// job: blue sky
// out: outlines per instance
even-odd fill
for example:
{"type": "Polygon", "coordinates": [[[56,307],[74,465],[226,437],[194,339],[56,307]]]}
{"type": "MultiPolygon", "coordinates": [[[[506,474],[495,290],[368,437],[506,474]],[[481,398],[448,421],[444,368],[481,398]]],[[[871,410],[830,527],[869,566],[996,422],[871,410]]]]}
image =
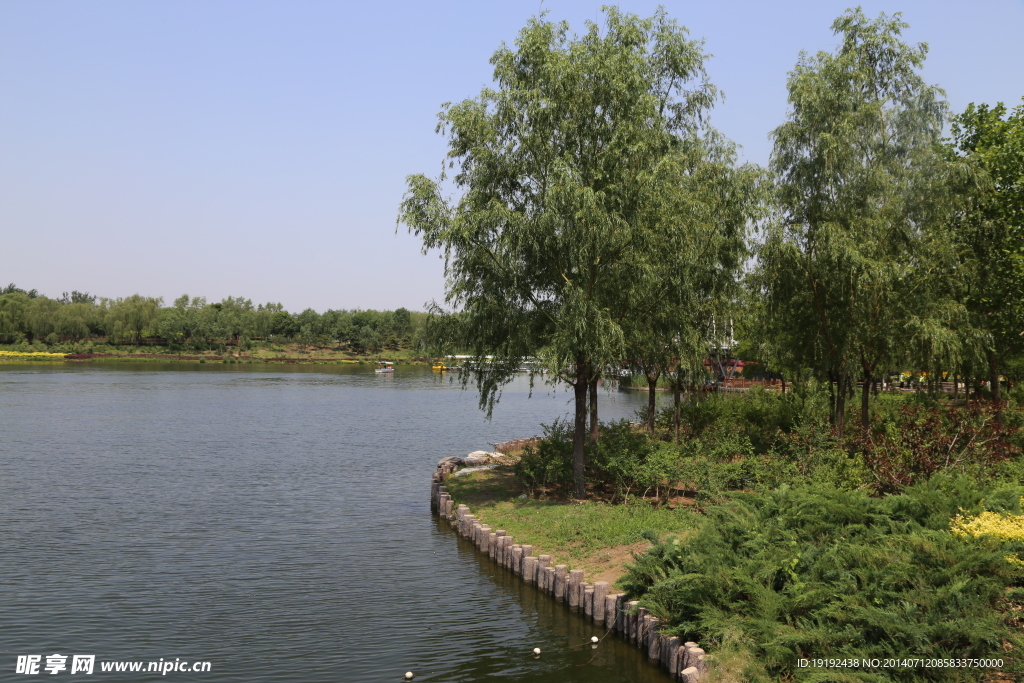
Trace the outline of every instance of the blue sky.
{"type": "MultiPolygon", "coordinates": [[[[340,308],[421,308],[430,298],[444,298],[442,264],[436,255],[422,256],[417,240],[394,227],[406,174],[439,172],[446,144],[433,132],[440,103],[475,96],[490,80],[489,56],[542,8],[540,2],[310,2],[301,0],[99,1],[3,0],[0,14],[0,280],[55,296],[75,288],[112,298],[137,293],[171,299],[185,292],[218,300],[229,295],[281,302],[290,310],[340,308]]],[[[768,133],[786,117],[786,78],[801,52],[835,48],[829,24],[850,5],[844,2],[780,2],[663,2],[670,15],[706,41],[709,75],[726,94],[711,122],[742,146],[745,159],[766,164],[770,150],[768,133]]],[[[911,25],[904,38],[931,45],[924,76],[946,90],[953,112],[972,102],[1020,103],[1024,88],[1024,0],[930,1],[864,2],[866,14],[901,12],[911,25]]],[[[600,16],[598,2],[544,0],[550,19],[567,19],[574,28],[600,16]]],[[[623,2],[622,9],[648,16],[658,2],[623,2]]]]}

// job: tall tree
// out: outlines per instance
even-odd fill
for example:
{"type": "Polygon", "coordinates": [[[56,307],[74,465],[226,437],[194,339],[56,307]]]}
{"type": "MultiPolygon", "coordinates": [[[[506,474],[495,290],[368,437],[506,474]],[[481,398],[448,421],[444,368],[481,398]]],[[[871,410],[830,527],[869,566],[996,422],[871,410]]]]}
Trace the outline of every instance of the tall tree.
{"type": "Polygon", "coordinates": [[[925,253],[925,229],[912,210],[915,186],[923,181],[941,130],[945,109],[939,88],[927,85],[919,74],[928,46],[910,46],[898,39],[906,25],[898,14],[870,20],[857,8],[840,15],[831,28],[842,40],[835,54],[802,55],[788,82],[790,110],[787,122],[774,130],[773,170],[777,173],[780,220],[768,231],[760,252],[760,272],[755,281],[765,296],[765,329],[788,358],[814,370],[834,388],[833,418],[838,427],[843,426],[846,396],[857,377],[863,378],[861,420],[867,428],[870,379],[896,354],[908,335],[936,330],[934,325],[910,322],[928,313],[921,307],[928,302],[916,275],[925,253]]]}
{"type": "Polygon", "coordinates": [[[444,198],[440,181],[411,175],[399,219],[423,239],[424,249],[441,248],[446,261],[447,303],[462,309],[461,324],[440,327],[458,331],[460,345],[478,356],[476,380],[482,406],[489,407],[525,357],[543,353],[550,367],[572,384],[575,395],[573,458],[574,496],[585,497],[586,398],[595,371],[622,359],[624,321],[631,298],[630,292],[652,256],[644,247],[643,202],[660,163],[698,130],[716,92],[705,78],[702,46],[662,10],[646,20],[605,7],[604,28],[590,22],[584,35],[571,35],[567,25],[534,18],[520,33],[513,48],[503,47],[492,56],[496,89],[484,89],[478,98],[443,107],[438,128],[449,137],[449,162],[459,168],[453,180],[461,195],[454,203],[444,198]]]}
{"type": "Polygon", "coordinates": [[[1006,357],[1021,348],[1024,325],[1024,103],[1008,114],[1005,106],[1000,103],[993,107],[971,104],[953,123],[954,146],[965,168],[958,194],[962,201],[954,221],[955,237],[961,262],[961,280],[964,284],[964,302],[969,313],[972,327],[982,333],[982,343],[993,399],[998,411],[1002,400],[1000,380],[1001,367],[1006,357]]]}
{"type": "Polygon", "coordinates": [[[649,227],[643,236],[650,256],[633,292],[626,319],[631,356],[644,372],[649,384],[649,413],[654,409],[654,387],[660,374],[668,374],[673,390],[676,432],[678,439],[679,395],[682,387],[704,373],[704,362],[715,344],[715,321],[729,320],[731,305],[739,293],[739,275],[748,252],[747,240],[748,226],[760,216],[765,202],[762,170],[750,164],[737,167],[734,145],[710,129],[704,136],[687,139],[660,164],[644,205],[647,210],[642,221],[649,227]]]}
{"type": "Polygon", "coordinates": [[[105,300],[107,335],[117,339],[130,338],[137,346],[145,334],[158,324],[160,307],[163,300],[159,298],[143,297],[137,293],[129,297],[112,300],[105,300]]]}

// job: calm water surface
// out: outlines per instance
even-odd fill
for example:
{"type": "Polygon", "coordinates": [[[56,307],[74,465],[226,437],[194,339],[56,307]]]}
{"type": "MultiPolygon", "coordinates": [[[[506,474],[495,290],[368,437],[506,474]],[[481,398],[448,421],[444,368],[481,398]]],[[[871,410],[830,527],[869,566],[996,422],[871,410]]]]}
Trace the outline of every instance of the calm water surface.
{"type": "MultiPolygon", "coordinates": [[[[613,635],[592,651],[588,638],[605,633],[491,564],[429,514],[429,478],[439,457],[490,448],[490,443],[537,433],[540,425],[568,412],[568,394],[539,386],[529,399],[526,381],[508,387],[490,423],[476,407],[476,397],[423,368],[400,367],[393,377],[375,376],[369,366],[260,369],[194,365],[0,367],[0,680],[14,679],[16,655],[84,654],[97,655],[93,680],[266,681],[397,681],[410,669],[419,681],[652,682],[670,679],[613,635]],[[100,661],[157,660],[211,661],[209,673],[100,673],[100,661]]],[[[630,416],[645,399],[639,395],[602,394],[604,418],[630,416]]]]}

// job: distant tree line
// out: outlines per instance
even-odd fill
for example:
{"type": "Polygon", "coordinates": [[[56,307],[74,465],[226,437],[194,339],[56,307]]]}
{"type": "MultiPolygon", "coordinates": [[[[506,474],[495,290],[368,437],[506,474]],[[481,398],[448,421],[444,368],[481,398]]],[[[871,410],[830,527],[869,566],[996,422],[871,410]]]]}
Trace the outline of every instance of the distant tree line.
{"type": "Polygon", "coordinates": [[[423,316],[401,308],[392,311],[362,310],[329,310],[321,314],[310,308],[296,314],[286,311],[280,303],[255,304],[244,297],[228,297],[219,302],[209,303],[205,297],[180,296],[169,306],[164,306],[162,299],[135,294],[124,298],[104,298],[75,290],[54,299],[39,294],[37,290],[24,290],[13,283],[0,290],[0,343],[15,344],[21,342],[51,344],[100,337],[113,344],[139,344],[146,340],[204,349],[222,343],[244,344],[257,340],[292,342],[313,346],[341,345],[358,354],[414,345],[422,336],[423,316]]]}

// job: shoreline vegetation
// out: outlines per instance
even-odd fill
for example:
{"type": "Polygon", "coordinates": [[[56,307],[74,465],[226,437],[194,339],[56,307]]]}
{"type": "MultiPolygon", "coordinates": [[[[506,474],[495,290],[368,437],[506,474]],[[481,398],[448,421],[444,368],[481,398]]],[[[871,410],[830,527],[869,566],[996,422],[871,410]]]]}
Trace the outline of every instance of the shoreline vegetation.
{"type": "Polygon", "coordinates": [[[427,363],[428,314],[400,308],[395,310],[330,310],[320,313],[310,308],[295,314],[286,311],[280,303],[255,304],[244,297],[228,297],[219,302],[208,302],[206,298],[183,295],[166,307],[162,299],[135,295],[114,300],[76,291],[53,298],[10,284],[0,290],[0,361],[138,361],[251,363],[350,363],[388,361],[410,363],[427,363]]]}
{"type": "Polygon", "coordinates": [[[468,505],[480,521],[495,529],[503,529],[521,542],[533,545],[537,552],[552,555],[552,565],[565,564],[570,569],[583,569],[588,577],[615,585],[626,572],[626,564],[633,560],[633,554],[645,552],[651,545],[652,533],[658,535],[684,533],[693,526],[693,517],[686,507],[656,507],[643,501],[630,505],[612,505],[591,500],[577,501],[556,498],[540,499],[526,496],[526,488],[515,476],[514,467],[520,460],[518,453],[496,459],[498,467],[446,479],[446,486],[455,503],[468,505]]]}
{"type": "Polygon", "coordinates": [[[587,498],[573,497],[571,424],[546,425],[545,434],[506,451],[493,468],[446,478],[445,485],[453,503],[467,505],[477,521],[532,546],[535,552],[608,584],[657,618],[664,636],[701,643],[716,663],[700,681],[848,680],[1009,682],[1020,676],[1024,598],[1020,577],[1024,559],[1024,464],[1021,458],[1024,392],[1012,390],[998,426],[987,399],[963,404],[946,395],[895,392],[878,396],[872,423],[881,426],[866,439],[855,425],[840,433],[828,426],[828,388],[811,382],[795,384],[787,394],[759,389],[744,393],[695,394],[686,398],[681,410],[681,439],[676,440],[672,405],[655,415],[653,434],[646,430],[646,420],[601,425],[600,441],[588,445],[587,498]],[[815,678],[797,662],[824,657],[865,660],[911,657],[958,663],[931,670],[913,662],[879,671],[847,671],[848,678],[815,678]],[[964,662],[999,660],[998,666],[964,662]]]}
{"type": "Polygon", "coordinates": [[[273,347],[261,353],[260,349],[247,352],[221,354],[217,351],[185,353],[170,353],[165,350],[147,351],[114,347],[113,350],[69,353],[12,350],[0,347],[0,363],[53,362],[152,362],[250,364],[279,363],[284,364],[365,364],[374,365],[384,360],[398,363],[428,365],[435,363],[434,359],[400,352],[388,354],[358,356],[330,349],[312,348],[299,348],[295,345],[273,347]]]}

